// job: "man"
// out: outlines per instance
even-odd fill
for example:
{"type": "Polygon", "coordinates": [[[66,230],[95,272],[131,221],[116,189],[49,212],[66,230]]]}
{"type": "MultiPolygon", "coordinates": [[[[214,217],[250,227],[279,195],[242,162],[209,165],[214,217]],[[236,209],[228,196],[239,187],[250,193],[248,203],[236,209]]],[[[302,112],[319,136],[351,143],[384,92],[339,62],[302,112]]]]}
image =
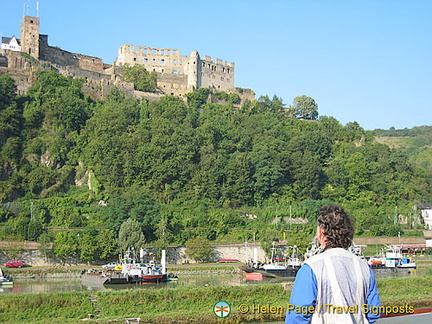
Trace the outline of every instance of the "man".
{"type": "Polygon", "coordinates": [[[380,307],[380,301],[373,272],[365,262],[347,250],[351,246],[354,233],[354,228],[351,220],[342,207],[337,205],[330,205],[321,207],[319,213],[316,238],[324,252],[307,259],[297,274],[287,310],[286,323],[373,323],[381,316],[375,312],[368,312],[369,307],[380,307]]]}

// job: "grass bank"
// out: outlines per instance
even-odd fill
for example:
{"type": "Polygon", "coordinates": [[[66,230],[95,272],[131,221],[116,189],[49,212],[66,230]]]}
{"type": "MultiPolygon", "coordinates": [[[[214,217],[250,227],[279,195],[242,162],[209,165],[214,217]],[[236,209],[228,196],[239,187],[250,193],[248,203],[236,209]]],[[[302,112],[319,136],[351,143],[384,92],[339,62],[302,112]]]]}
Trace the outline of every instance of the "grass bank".
{"type": "MultiPolygon", "coordinates": [[[[141,322],[148,323],[218,323],[222,322],[213,314],[213,307],[217,301],[227,301],[231,306],[231,313],[228,318],[223,319],[223,323],[239,323],[251,321],[272,320],[284,320],[284,310],[280,310],[289,302],[290,291],[284,290],[280,284],[257,285],[251,285],[238,286],[184,287],[155,289],[135,289],[114,291],[29,294],[5,294],[0,299],[0,322],[7,323],[73,323],[80,322],[91,313],[94,317],[87,322],[101,323],[124,322],[125,318],[141,318],[141,322]],[[244,314],[240,313],[239,305],[246,305],[249,311],[244,314]],[[272,313],[267,306],[282,307],[272,313]],[[267,309],[266,313],[257,311],[259,306],[267,309]]],[[[378,285],[383,306],[395,306],[408,304],[417,307],[432,306],[432,276],[425,277],[378,279],[378,285]]]]}

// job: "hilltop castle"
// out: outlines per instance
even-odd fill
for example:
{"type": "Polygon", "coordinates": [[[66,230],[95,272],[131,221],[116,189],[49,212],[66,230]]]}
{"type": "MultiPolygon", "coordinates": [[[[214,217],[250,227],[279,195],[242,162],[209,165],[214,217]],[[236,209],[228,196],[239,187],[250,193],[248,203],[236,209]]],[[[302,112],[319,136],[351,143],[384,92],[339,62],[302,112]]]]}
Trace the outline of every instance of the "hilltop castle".
{"type": "Polygon", "coordinates": [[[66,76],[84,77],[87,81],[82,91],[96,98],[104,99],[112,87],[117,87],[129,96],[144,97],[148,99],[155,99],[164,95],[172,95],[182,97],[187,93],[199,88],[204,87],[219,91],[238,93],[242,99],[254,99],[253,91],[246,89],[235,88],[234,81],[235,65],[219,59],[215,61],[207,55],[202,59],[197,51],[192,51],[189,56],[181,55],[179,49],[157,48],[127,45],[120,46],[117,59],[111,64],[104,63],[101,58],[66,51],[48,44],[48,35],[39,34],[40,21],[39,17],[25,16],[22,21],[20,39],[14,37],[2,37],[1,41],[0,62],[0,74],[8,73],[16,79],[19,93],[24,93],[34,80],[33,71],[53,69],[66,76]],[[149,71],[156,71],[159,93],[145,93],[133,90],[133,84],[122,80],[122,71],[125,64],[133,65],[141,64],[149,71]]]}

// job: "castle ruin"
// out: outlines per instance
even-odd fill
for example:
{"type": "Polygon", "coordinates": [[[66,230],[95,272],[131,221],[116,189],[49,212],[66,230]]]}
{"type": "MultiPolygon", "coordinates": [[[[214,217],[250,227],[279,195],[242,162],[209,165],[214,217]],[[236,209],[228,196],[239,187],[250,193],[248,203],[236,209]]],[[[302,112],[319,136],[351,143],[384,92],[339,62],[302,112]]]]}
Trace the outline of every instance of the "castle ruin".
{"type": "Polygon", "coordinates": [[[157,48],[141,46],[123,45],[119,47],[117,60],[110,64],[104,63],[101,58],[82,54],[69,52],[57,47],[50,46],[48,42],[48,35],[40,34],[40,17],[26,16],[22,19],[20,38],[12,37],[2,37],[0,56],[0,75],[7,73],[16,78],[19,93],[25,93],[35,79],[33,71],[48,69],[53,69],[66,76],[85,78],[87,82],[82,90],[94,98],[104,99],[112,87],[117,87],[127,95],[151,99],[156,99],[164,95],[172,95],[184,98],[185,94],[200,88],[209,88],[213,90],[238,93],[242,99],[254,99],[253,91],[246,89],[235,88],[234,83],[235,64],[218,59],[214,60],[208,56],[201,58],[197,51],[192,51],[189,56],[181,55],[179,49],[157,48]],[[141,64],[150,72],[154,70],[157,74],[157,81],[158,93],[144,93],[134,90],[133,84],[122,80],[123,68],[126,64],[130,65],[141,64]]]}

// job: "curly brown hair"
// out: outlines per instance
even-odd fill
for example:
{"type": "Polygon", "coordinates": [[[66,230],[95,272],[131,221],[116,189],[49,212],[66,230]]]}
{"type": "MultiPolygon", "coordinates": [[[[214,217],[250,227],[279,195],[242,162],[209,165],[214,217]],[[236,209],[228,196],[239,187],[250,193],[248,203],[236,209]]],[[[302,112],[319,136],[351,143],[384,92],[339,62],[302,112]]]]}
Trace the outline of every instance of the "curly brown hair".
{"type": "Polygon", "coordinates": [[[319,215],[317,221],[319,226],[323,229],[323,233],[326,239],[326,248],[334,248],[338,247],[342,248],[347,249],[351,246],[354,234],[354,228],[352,220],[342,207],[338,205],[325,205],[320,208],[319,215]]]}

